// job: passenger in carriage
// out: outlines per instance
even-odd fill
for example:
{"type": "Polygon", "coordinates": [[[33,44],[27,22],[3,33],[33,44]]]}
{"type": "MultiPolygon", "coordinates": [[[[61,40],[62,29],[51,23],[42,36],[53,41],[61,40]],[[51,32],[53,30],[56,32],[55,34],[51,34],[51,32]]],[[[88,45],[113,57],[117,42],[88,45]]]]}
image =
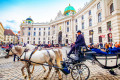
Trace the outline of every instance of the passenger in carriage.
{"type": "Polygon", "coordinates": [[[107,52],[105,52],[100,49],[98,49],[98,45],[93,45],[93,48],[90,50],[94,51],[99,54],[103,54],[107,55],[107,52]]]}
{"type": "Polygon", "coordinates": [[[115,53],[120,52],[119,44],[115,44],[115,47],[112,48],[112,44],[110,44],[109,49],[109,54],[117,54],[115,53]]]}

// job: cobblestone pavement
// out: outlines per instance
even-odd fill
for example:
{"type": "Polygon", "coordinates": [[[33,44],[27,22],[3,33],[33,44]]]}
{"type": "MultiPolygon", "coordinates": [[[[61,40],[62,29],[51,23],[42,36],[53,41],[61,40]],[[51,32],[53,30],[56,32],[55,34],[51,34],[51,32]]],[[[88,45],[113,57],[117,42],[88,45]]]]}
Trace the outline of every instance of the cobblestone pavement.
{"type": "MultiPolygon", "coordinates": [[[[0,80],[24,80],[24,79],[21,72],[21,67],[24,65],[19,61],[13,62],[13,57],[11,57],[7,59],[3,58],[0,58],[0,80]]],[[[120,80],[120,70],[116,69],[115,69],[118,74],[117,76],[114,76],[109,73],[108,70],[104,69],[103,69],[97,65],[96,64],[94,65],[91,64],[90,61],[86,61],[85,63],[90,69],[90,76],[88,80],[120,80]]],[[[44,72],[42,67],[40,66],[36,66],[34,71],[31,77],[31,80],[45,80],[43,79],[45,75],[46,75],[48,71],[44,72]]],[[[46,80],[58,80],[58,76],[54,70],[53,68],[48,79],[46,80]]],[[[71,74],[70,74],[66,76],[61,72],[62,74],[63,80],[73,80],[71,76],[71,74]]],[[[68,48],[64,48],[62,49],[63,53],[65,59],[66,55],[66,49],[68,53],[69,49],[68,48]]],[[[48,67],[45,68],[48,69],[48,67]]]]}

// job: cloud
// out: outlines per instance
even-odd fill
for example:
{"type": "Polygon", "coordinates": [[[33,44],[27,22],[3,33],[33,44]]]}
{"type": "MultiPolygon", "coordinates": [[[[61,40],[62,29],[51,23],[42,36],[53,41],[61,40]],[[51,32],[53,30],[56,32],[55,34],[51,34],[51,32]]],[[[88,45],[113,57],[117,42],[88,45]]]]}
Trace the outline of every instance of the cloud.
{"type": "Polygon", "coordinates": [[[12,23],[16,23],[16,21],[14,20],[6,20],[6,22],[12,23]]]}
{"type": "Polygon", "coordinates": [[[17,33],[20,29],[19,25],[20,23],[15,20],[6,20],[4,18],[2,22],[5,29],[10,29],[15,33],[17,33]]]}

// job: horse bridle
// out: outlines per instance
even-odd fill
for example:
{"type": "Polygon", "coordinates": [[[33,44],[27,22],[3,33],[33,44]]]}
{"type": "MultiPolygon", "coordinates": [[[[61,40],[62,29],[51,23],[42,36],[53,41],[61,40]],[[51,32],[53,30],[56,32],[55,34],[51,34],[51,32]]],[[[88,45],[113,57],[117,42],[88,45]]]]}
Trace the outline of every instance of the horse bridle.
{"type": "MultiPolygon", "coordinates": [[[[21,57],[25,51],[27,49],[25,49],[20,57],[21,59],[21,57]]],[[[9,50],[14,54],[16,54],[11,50],[13,49],[9,50]]],[[[11,55],[7,54],[10,56],[13,56],[11,55]]]]}

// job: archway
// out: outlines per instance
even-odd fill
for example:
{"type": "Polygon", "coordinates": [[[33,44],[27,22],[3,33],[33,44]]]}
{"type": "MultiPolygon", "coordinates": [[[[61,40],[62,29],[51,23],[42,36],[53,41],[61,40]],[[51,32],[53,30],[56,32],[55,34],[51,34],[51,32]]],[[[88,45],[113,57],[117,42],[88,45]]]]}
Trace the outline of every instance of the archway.
{"type": "Polygon", "coordinates": [[[61,30],[58,34],[58,43],[61,44],[62,44],[62,34],[61,30]]]}

